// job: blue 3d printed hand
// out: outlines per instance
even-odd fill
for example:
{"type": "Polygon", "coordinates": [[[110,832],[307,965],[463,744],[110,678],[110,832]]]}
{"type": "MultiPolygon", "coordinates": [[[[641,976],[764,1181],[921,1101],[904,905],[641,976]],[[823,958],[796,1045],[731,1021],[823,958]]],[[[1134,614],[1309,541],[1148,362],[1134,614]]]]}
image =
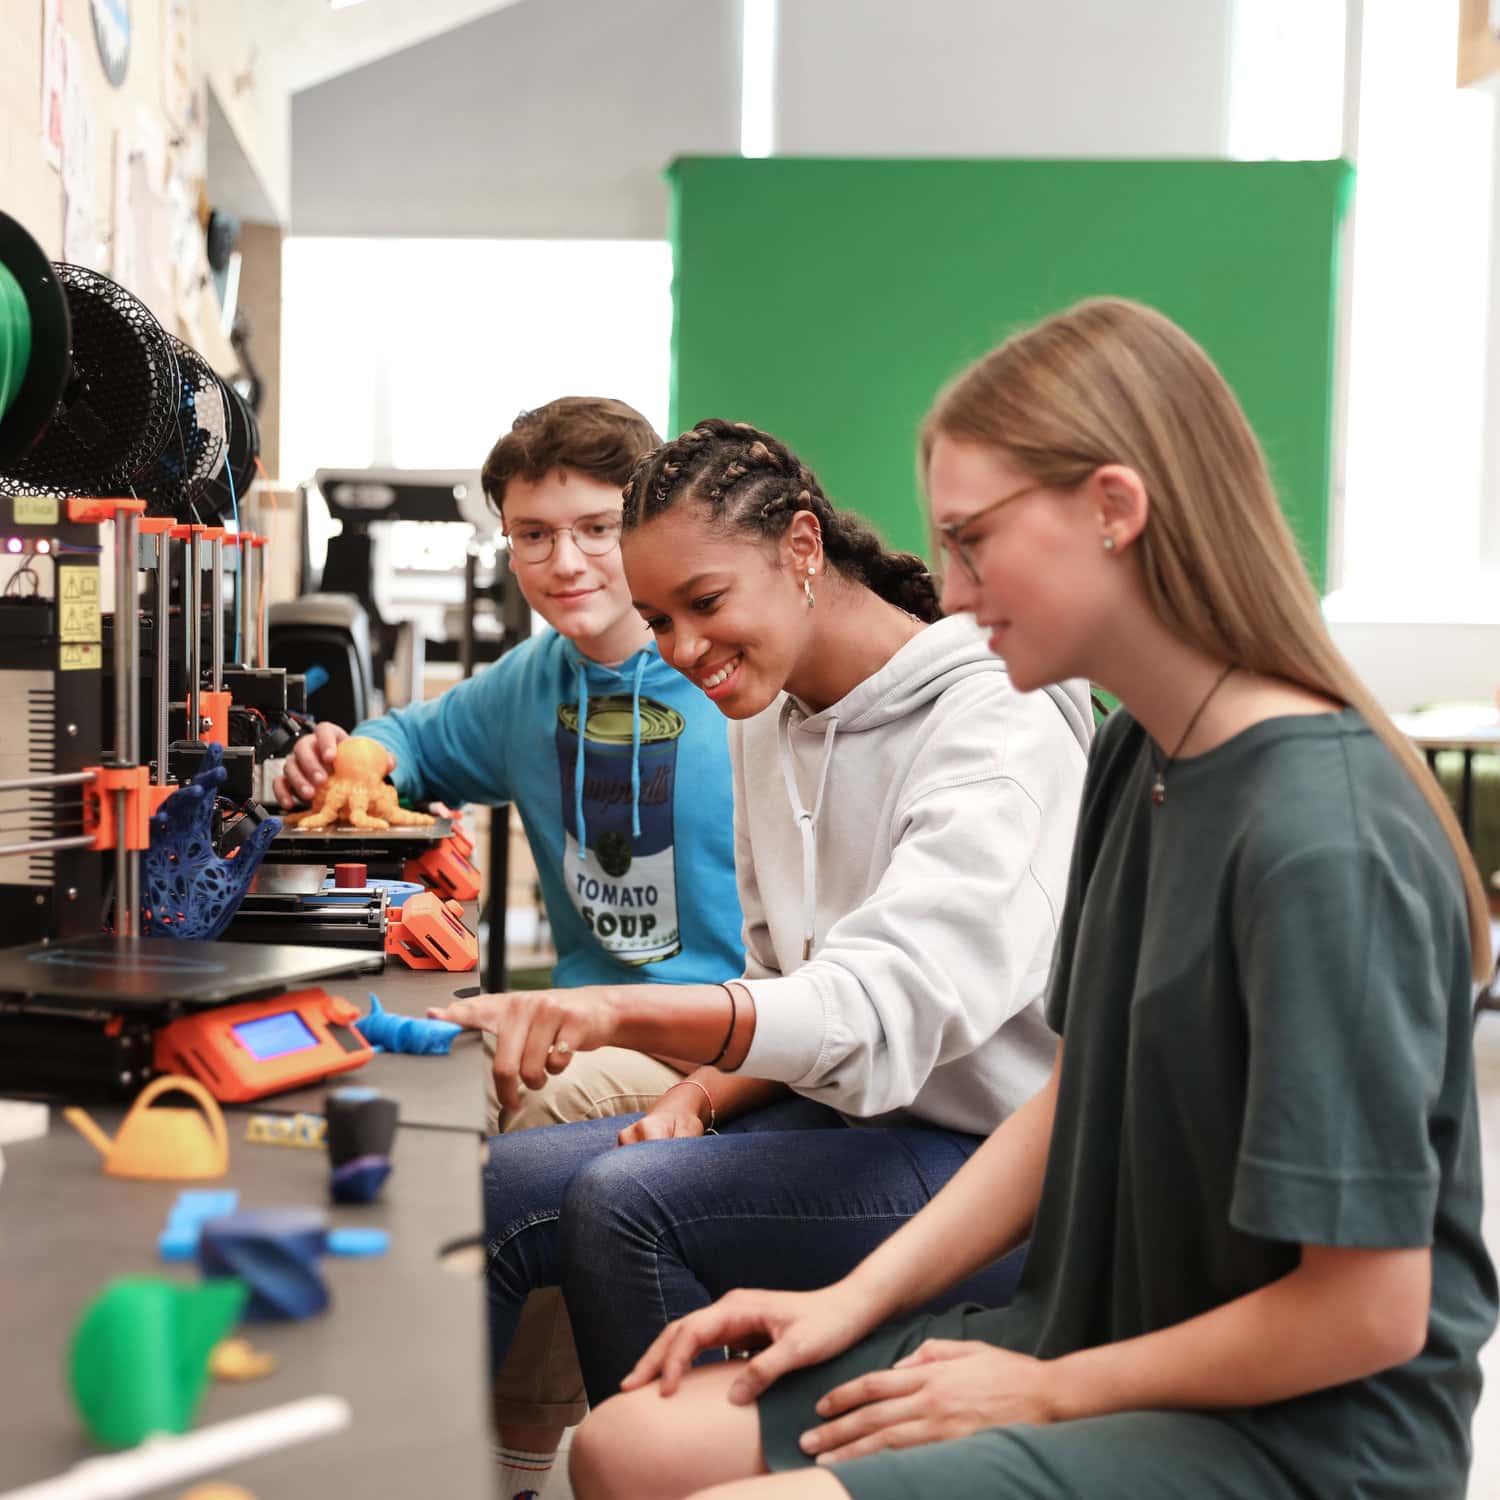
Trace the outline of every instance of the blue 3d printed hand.
{"type": "Polygon", "coordinates": [[[354,1024],[370,1045],[391,1052],[419,1055],[441,1055],[449,1052],[453,1039],[464,1029],[453,1023],[428,1019],[397,1016],[385,1011],[375,994],[370,992],[370,1012],[354,1024]]]}
{"type": "Polygon", "coordinates": [[[216,854],[212,841],[212,823],[217,791],[225,778],[220,745],[209,744],[201,768],[190,783],[172,793],[151,820],[150,846],[142,858],[143,905],[142,934],[187,939],[211,940],[219,937],[234,915],[268,847],[283,825],[277,817],[266,818],[227,858],[216,854]]]}

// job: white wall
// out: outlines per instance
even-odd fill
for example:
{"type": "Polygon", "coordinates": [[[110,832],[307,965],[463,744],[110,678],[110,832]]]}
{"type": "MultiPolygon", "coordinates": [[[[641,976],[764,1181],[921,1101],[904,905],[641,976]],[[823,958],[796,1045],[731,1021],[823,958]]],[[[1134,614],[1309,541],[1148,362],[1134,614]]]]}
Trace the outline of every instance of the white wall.
{"type": "MultiPolygon", "coordinates": [[[[391,53],[514,0],[390,0],[333,11],[324,0],[192,0],[198,65],[214,90],[223,117],[254,174],[251,191],[236,183],[235,196],[242,199],[263,195],[266,202],[241,211],[260,221],[286,224],[291,210],[292,129],[291,102],[295,90],[391,53]]],[[[151,0],[150,6],[137,4],[135,12],[158,7],[162,0],[151,0]]],[[[4,4],[29,4],[31,0],[0,0],[4,4]]]]}
{"type": "Polygon", "coordinates": [[[206,177],[209,196],[214,208],[244,220],[267,224],[281,224],[289,207],[285,197],[279,204],[273,200],[262,175],[247,153],[214,88],[206,89],[207,107],[206,177]]]}
{"type": "Polygon", "coordinates": [[[1224,154],[1227,108],[1231,0],[972,0],[781,0],[776,55],[775,152],[800,155],[1210,157],[1224,154]]]}
{"type": "Polygon", "coordinates": [[[290,160],[291,156],[289,59],[280,38],[268,28],[252,0],[194,0],[195,42],[198,64],[215,94],[218,107],[251,168],[277,223],[286,221],[290,205],[290,160]]]}
{"type": "Polygon", "coordinates": [[[524,0],[438,37],[293,96],[292,232],[298,235],[617,239],[666,238],[668,201],[661,170],[679,153],[733,153],[738,150],[740,25],[738,0],[524,0]]]}
{"type": "MultiPolygon", "coordinates": [[[[621,238],[666,236],[666,199],[659,173],[677,155],[737,153],[740,121],[740,0],[522,0],[495,14],[293,96],[292,231],[297,234],[621,238]]],[[[1223,156],[1228,117],[1230,0],[778,0],[772,143],[777,154],[936,156],[1223,156]]]]}

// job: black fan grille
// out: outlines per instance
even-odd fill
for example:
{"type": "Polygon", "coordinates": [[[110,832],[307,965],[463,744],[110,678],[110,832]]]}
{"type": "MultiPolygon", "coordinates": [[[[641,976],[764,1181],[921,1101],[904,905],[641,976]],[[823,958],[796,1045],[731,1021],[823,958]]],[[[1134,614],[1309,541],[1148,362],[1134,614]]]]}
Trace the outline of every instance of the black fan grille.
{"type": "Polygon", "coordinates": [[[54,267],[68,303],[72,333],[72,375],[59,406],[43,435],[22,458],[10,461],[0,477],[0,495],[116,496],[126,494],[137,477],[155,461],[176,421],[179,386],[175,358],[167,335],[145,305],[117,283],[79,266],[59,262],[54,267]]]}
{"type": "Polygon", "coordinates": [[[180,388],[177,414],[162,451],[135,487],[136,494],[147,501],[147,515],[171,516],[184,523],[197,519],[193,504],[225,458],[227,414],[219,380],[200,356],[186,344],[168,335],[177,366],[180,388]]]}
{"type": "Polygon", "coordinates": [[[197,508],[206,522],[212,518],[215,523],[230,515],[236,497],[243,500],[256,476],[256,462],[260,446],[258,423],[252,408],[233,386],[221,380],[220,386],[228,419],[224,466],[216,471],[197,500],[197,508]]]}

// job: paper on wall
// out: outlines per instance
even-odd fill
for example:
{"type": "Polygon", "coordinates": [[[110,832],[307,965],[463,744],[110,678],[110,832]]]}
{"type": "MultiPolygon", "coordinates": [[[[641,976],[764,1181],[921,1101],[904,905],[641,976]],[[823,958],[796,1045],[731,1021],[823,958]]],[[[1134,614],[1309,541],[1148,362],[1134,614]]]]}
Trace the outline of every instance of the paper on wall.
{"type": "Polygon", "coordinates": [[[165,191],[167,173],[168,145],[165,135],[152,115],[142,108],[137,114],[133,135],[132,156],[138,155],[143,161],[147,184],[152,192],[159,195],[165,191]]]}
{"type": "Polygon", "coordinates": [[[176,171],[176,157],[169,175],[165,200],[171,223],[169,238],[174,314],[179,323],[188,331],[184,336],[196,346],[199,341],[194,335],[198,332],[197,308],[199,269],[202,252],[203,238],[198,219],[196,197],[188,181],[176,171]]]}
{"type": "Polygon", "coordinates": [[[135,260],[137,245],[137,221],[134,206],[134,174],[132,168],[132,153],[125,131],[117,131],[114,139],[110,274],[115,281],[132,290],[136,283],[135,260]]]}
{"type": "Polygon", "coordinates": [[[56,170],[62,166],[64,96],[67,56],[67,34],[62,23],[62,0],[43,0],[41,132],[42,158],[56,170]]]}
{"type": "Polygon", "coordinates": [[[96,222],[88,202],[64,191],[62,258],[68,263],[93,269],[99,256],[100,248],[96,222]]]}
{"type": "Polygon", "coordinates": [[[94,149],[94,116],[79,44],[70,33],[62,31],[61,42],[64,55],[61,125],[61,169],[64,188],[71,197],[81,198],[92,193],[95,178],[94,149]]]}
{"type": "Polygon", "coordinates": [[[162,77],[163,87],[163,109],[168,120],[179,130],[186,130],[193,112],[192,18],[190,0],[165,0],[162,22],[163,34],[162,77]]]}
{"type": "Polygon", "coordinates": [[[96,270],[104,263],[97,191],[95,115],[79,44],[71,34],[63,31],[64,65],[61,172],[64,192],[63,259],[96,270]]]}
{"type": "Polygon", "coordinates": [[[132,219],[134,279],[131,289],[166,327],[170,324],[174,311],[173,283],[170,263],[163,251],[172,233],[170,211],[159,190],[160,179],[154,175],[149,149],[133,150],[128,160],[131,175],[130,206],[132,219]]]}

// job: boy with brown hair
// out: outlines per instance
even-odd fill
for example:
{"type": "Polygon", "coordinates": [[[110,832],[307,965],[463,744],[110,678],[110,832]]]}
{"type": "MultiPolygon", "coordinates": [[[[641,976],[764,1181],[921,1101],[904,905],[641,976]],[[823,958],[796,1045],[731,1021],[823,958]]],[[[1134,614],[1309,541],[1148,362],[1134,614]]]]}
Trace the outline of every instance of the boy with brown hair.
{"type": "MultiPolygon", "coordinates": [[[[718,983],[744,971],[726,722],[695,685],[663,660],[631,600],[619,552],[621,491],[637,461],[661,441],[643,416],[624,403],[606,398],[564,397],[521,415],[495,445],[482,468],[485,493],[502,518],[517,582],[529,604],[551,626],[441,696],[358,725],[353,732],[382,742],[396,759],[392,778],[403,796],[448,802],[515,803],[533,853],[557,953],[553,984],[563,987],[631,982],[718,983]]],[[[506,1497],[542,1490],[562,1429],[582,1419],[585,1403],[565,1309],[556,1291],[534,1297],[494,1389],[506,1497]]],[[[505,1131],[644,1110],[683,1077],[669,1062],[621,1048],[587,1053],[502,1117],[491,1083],[489,1129],[505,1131]]],[[[298,743],[275,790],[284,807],[308,800],[326,779],[344,728],[324,722],[298,743]]]]}

